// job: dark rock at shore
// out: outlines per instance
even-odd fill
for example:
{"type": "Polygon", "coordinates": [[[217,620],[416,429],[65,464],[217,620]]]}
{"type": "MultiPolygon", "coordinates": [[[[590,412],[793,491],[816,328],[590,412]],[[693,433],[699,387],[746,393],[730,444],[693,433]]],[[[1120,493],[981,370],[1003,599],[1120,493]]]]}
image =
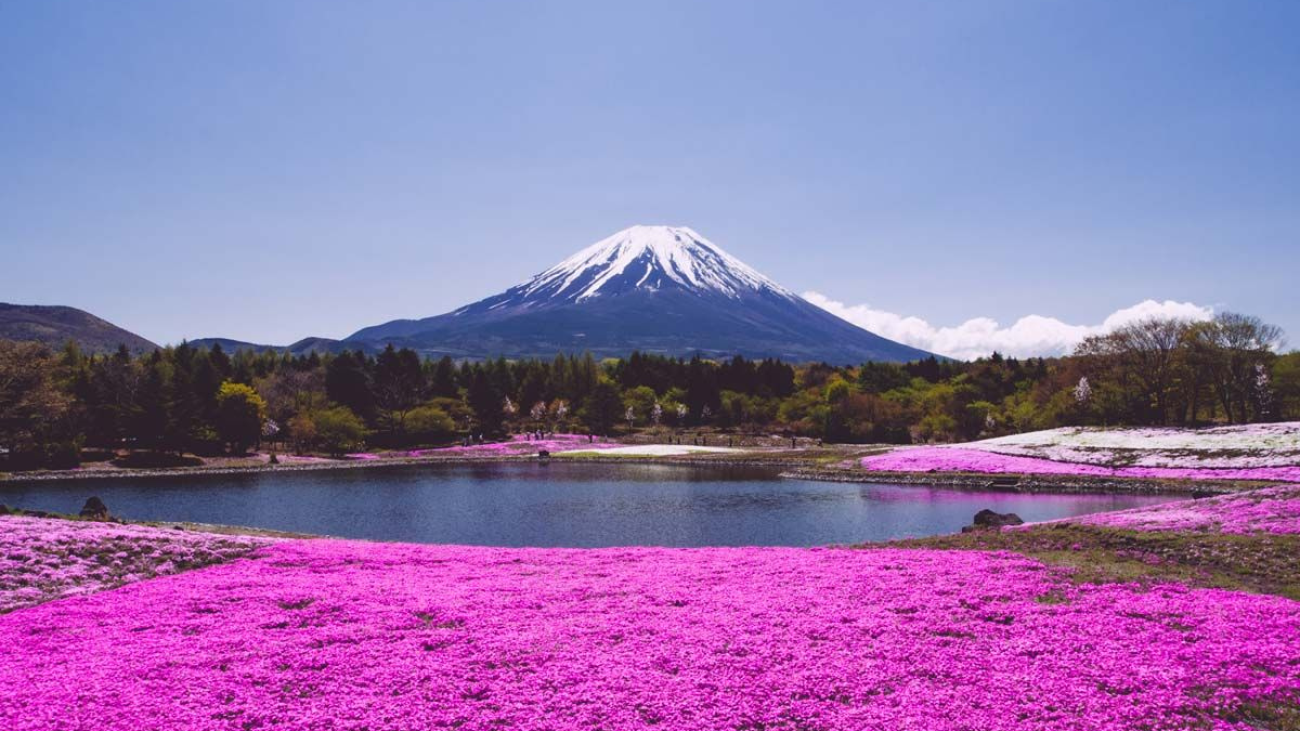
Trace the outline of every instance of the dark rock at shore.
{"type": "Polygon", "coordinates": [[[84,504],[79,514],[83,518],[87,518],[95,520],[109,520],[111,517],[108,509],[105,503],[97,496],[92,496],[84,504]]]}
{"type": "Polygon", "coordinates": [[[981,530],[997,529],[1006,526],[1022,525],[1024,521],[1016,513],[998,513],[989,509],[983,509],[974,516],[973,524],[962,528],[963,533],[981,530]]]}

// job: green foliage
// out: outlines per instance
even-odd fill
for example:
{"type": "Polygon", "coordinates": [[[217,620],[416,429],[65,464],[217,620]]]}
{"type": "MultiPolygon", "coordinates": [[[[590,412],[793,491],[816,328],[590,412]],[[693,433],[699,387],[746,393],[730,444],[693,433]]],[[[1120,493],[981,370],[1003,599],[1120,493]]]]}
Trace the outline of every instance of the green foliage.
{"type": "Polygon", "coordinates": [[[390,343],[377,358],[373,370],[372,391],[378,426],[396,442],[401,443],[407,432],[406,419],[409,413],[424,401],[428,390],[424,372],[418,355],[410,349],[396,350],[390,343]]]}
{"type": "Polygon", "coordinates": [[[496,382],[484,368],[478,368],[472,373],[467,391],[468,406],[472,411],[477,429],[482,433],[492,435],[500,432],[504,421],[503,407],[506,396],[498,387],[496,382]]]}
{"type": "Polygon", "coordinates": [[[582,421],[593,434],[608,434],[616,423],[623,418],[624,408],[616,386],[609,382],[603,381],[596,384],[584,402],[581,412],[582,421]]]}
{"type": "Polygon", "coordinates": [[[1281,418],[1300,418],[1300,350],[1279,357],[1273,365],[1272,372],[1272,386],[1275,391],[1276,401],[1275,407],[1277,416],[1281,418]]]}
{"type": "Polygon", "coordinates": [[[412,410],[406,417],[406,431],[417,443],[428,443],[445,441],[453,435],[456,427],[452,418],[441,408],[432,404],[425,404],[412,410]]]}
{"type": "Polygon", "coordinates": [[[400,446],[441,443],[466,432],[493,435],[527,429],[608,431],[624,423],[630,406],[636,428],[649,427],[656,402],[664,428],[698,427],[808,436],[834,442],[895,443],[968,440],[1067,425],[1205,424],[1229,421],[1300,419],[1300,354],[1274,354],[1277,332],[1254,318],[1227,314],[1205,323],[1143,322],[1085,342],[1073,356],[1051,359],[990,358],[961,363],[931,359],[905,364],[866,363],[856,368],[818,364],[794,366],[773,360],[679,358],[633,353],[627,359],[597,362],[589,355],[559,355],[549,360],[458,362],[446,357],[424,362],[413,350],[389,348],[376,355],[350,351],[325,356],[196,349],[186,344],[134,356],[126,347],[107,355],[88,355],[74,346],[55,353],[38,345],[0,342],[0,446],[9,451],[8,468],[72,463],[79,445],[101,450],[148,449],[157,455],[216,454],[224,441],[238,451],[258,442],[267,417],[280,427],[265,438],[287,441],[297,450],[400,446]],[[1078,385],[1083,378],[1090,384],[1080,399],[1078,385]]]}
{"type": "Polygon", "coordinates": [[[648,386],[641,385],[627,390],[623,396],[623,402],[626,408],[632,409],[636,422],[643,425],[648,425],[651,421],[651,413],[655,404],[658,400],[656,393],[648,386]]]}
{"type": "Polygon", "coordinates": [[[245,384],[228,381],[220,386],[217,395],[217,413],[216,430],[221,439],[231,445],[232,452],[242,454],[249,447],[260,439],[262,427],[266,417],[266,403],[256,391],[245,384]]]}
{"type": "Polygon", "coordinates": [[[854,391],[853,387],[837,373],[836,375],[829,379],[823,387],[823,400],[829,405],[837,404],[848,398],[854,391]]]}
{"type": "Polygon", "coordinates": [[[870,393],[883,393],[897,389],[905,388],[909,384],[911,377],[903,365],[891,363],[866,363],[859,369],[858,378],[858,385],[861,390],[870,393]]]}
{"type": "Polygon", "coordinates": [[[307,417],[311,422],[316,442],[323,449],[332,455],[337,456],[358,448],[362,445],[367,432],[364,422],[346,406],[335,406],[310,413],[307,417]]]}
{"type": "Polygon", "coordinates": [[[61,428],[74,400],[60,385],[58,378],[60,367],[54,355],[45,346],[35,343],[19,343],[0,340],[0,446],[10,450],[31,450],[52,440],[69,441],[61,428]]]}

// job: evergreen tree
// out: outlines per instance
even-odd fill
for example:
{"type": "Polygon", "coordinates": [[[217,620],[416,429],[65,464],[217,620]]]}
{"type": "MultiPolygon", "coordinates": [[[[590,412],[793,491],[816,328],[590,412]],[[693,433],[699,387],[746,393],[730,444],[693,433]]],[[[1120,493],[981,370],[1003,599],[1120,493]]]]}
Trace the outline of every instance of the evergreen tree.
{"type": "Polygon", "coordinates": [[[390,434],[400,437],[404,432],[406,415],[423,402],[426,396],[424,373],[418,356],[413,350],[406,348],[397,351],[390,343],[376,360],[373,383],[373,395],[380,428],[390,434]]]}
{"type": "Polygon", "coordinates": [[[135,401],[132,415],[131,432],[140,446],[158,451],[165,448],[170,420],[169,407],[170,402],[169,381],[166,365],[159,351],[154,351],[143,363],[140,383],[135,395],[135,401]]]}
{"type": "Polygon", "coordinates": [[[367,371],[365,356],[358,352],[346,350],[331,359],[326,368],[326,392],[328,399],[346,407],[355,414],[366,420],[372,419],[374,412],[374,399],[370,385],[370,377],[367,371]]]}
{"type": "Polygon", "coordinates": [[[581,414],[583,422],[592,433],[599,434],[608,434],[612,428],[624,414],[625,410],[617,389],[612,383],[601,381],[595,385],[583,403],[581,414]]]}
{"type": "Polygon", "coordinates": [[[456,381],[456,367],[450,356],[444,356],[435,363],[430,380],[430,390],[432,395],[437,397],[452,398],[458,396],[458,387],[456,381]]]}
{"type": "Polygon", "coordinates": [[[474,368],[467,393],[468,405],[473,413],[478,430],[484,434],[495,435],[501,431],[504,415],[502,410],[505,396],[496,386],[486,369],[480,366],[474,368]]]}

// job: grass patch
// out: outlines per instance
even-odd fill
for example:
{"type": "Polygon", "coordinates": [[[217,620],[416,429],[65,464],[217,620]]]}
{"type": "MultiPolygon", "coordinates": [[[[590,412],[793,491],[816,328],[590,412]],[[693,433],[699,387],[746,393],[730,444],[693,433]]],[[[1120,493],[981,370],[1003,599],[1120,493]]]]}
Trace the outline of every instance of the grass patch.
{"type": "Polygon", "coordinates": [[[595,458],[600,458],[612,460],[626,459],[639,460],[645,460],[649,455],[625,454],[606,454],[601,450],[588,450],[584,451],[568,451],[561,453],[551,453],[550,459],[563,459],[580,458],[584,459],[595,458]]]}
{"type": "Polygon", "coordinates": [[[903,540],[862,546],[997,551],[1014,551],[1069,570],[1074,581],[1081,583],[1142,582],[1179,582],[1194,586],[1220,588],[1277,595],[1300,601],[1300,536],[1267,534],[1247,535],[1227,535],[1214,533],[1138,531],[1068,524],[1050,524],[1021,530],[987,531],[903,540]]]}

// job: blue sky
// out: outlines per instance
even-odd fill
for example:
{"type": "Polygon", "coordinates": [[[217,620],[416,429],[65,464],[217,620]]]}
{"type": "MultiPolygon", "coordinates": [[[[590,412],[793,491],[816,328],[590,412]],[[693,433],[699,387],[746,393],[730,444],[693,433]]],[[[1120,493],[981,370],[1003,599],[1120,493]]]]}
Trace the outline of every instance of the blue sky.
{"type": "Polygon", "coordinates": [[[391,318],[434,315],[500,290],[635,222],[688,225],[791,289],[866,311],[918,318],[932,329],[989,317],[1003,328],[1030,314],[1086,328],[1146,299],[1255,313],[1300,335],[1300,2],[660,2],[656,3],[0,2],[0,301],[77,305],[161,343],[208,335],[282,344],[306,335],[341,336],[391,318]]]}

